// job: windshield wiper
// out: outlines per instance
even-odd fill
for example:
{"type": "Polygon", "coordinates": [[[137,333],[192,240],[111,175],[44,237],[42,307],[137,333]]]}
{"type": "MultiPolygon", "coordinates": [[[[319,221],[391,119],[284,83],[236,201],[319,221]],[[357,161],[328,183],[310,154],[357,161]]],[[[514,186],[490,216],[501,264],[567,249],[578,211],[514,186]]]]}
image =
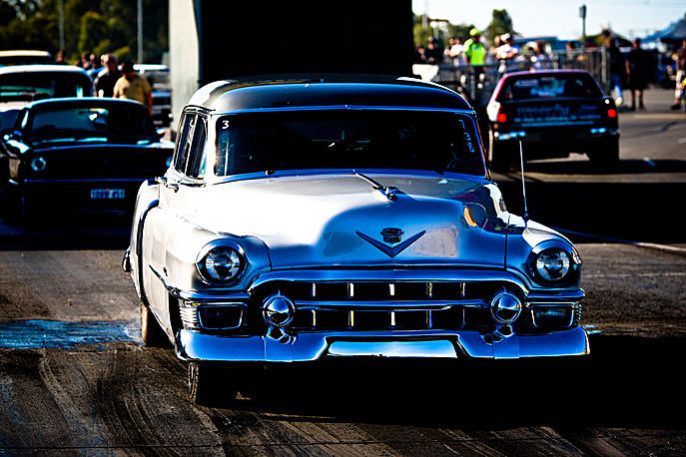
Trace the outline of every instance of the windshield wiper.
{"type": "Polygon", "coordinates": [[[369,177],[363,174],[353,170],[354,174],[358,177],[362,179],[372,185],[373,189],[378,191],[382,193],[388,200],[393,201],[397,199],[397,195],[400,191],[397,187],[391,186],[385,186],[369,177]]]}

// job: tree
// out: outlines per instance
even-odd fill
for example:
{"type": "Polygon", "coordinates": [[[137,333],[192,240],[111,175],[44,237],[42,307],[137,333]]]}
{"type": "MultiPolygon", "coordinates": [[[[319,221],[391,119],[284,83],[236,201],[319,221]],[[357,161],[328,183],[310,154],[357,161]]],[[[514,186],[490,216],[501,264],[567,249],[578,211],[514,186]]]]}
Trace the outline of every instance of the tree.
{"type": "Polygon", "coordinates": [[[459,37],[463,42],[470,38],[469,31],[476,27],[472,24],[456,24],[458,25],[448,24],[449,37],[459,37]]]}
{"type": "Polygon", "coordinates": [[[506,33],[515,34],[511,17],[510,16],[506,9],[499,10],[495,9],[492,12],[492,19],[485,31],[485,35],[490,43],[494,43],[494,38],[506,33]]]}
{"type": "MultiPolygon", "coordinates": [[[[135,60],[135,55],[131,50],[137,49],[137,15],[136,0],[64,0],[65,49],[69,61],[76,62],[82,52],[105,53],[115,53],[120,60],[135,60]]],[[[0,46],[4,49],[43,49],[53,52],[58,51],[59,41],[59,0],[0,0],[0,46]]],[[[163,53],[168,51],[168,0],[143,0],[143,41],[144,63],[159,62],[163,53]]]]}

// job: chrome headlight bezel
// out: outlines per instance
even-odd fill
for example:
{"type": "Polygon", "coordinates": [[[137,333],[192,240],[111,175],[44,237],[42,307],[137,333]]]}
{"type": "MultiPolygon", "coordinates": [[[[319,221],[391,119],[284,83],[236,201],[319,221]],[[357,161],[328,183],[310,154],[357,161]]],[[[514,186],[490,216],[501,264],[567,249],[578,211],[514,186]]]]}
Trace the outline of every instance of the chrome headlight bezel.
{"type": "Polygon", "coordinates": [[[245,253],[241,245],[233,241],[229,240],[220,239],[211,242],[205,245],[200,251],[195,264],[197,272],[202,282],[208,285],[214,286],[218,285],[225,286],[234,284],[240,280],[246,270],[248,263],[245,253]],[[218,249],[227,249],[233,251],[237,255],[239,263],[236,273],[232,276],[225,279],[219,279],[212,276],[207,270],[206,261],[211,252],[218,249]]]}
{"type": "Polygon", "coordinates": [[[545,286],[560,287],[564,287],[572,285],[579,281],[580,273],[580,269],[582,262],[579,254],[575,247],[561,241],[554,240],[542,243],[536,246],[532,251],[527,262],[528,273],[536,283],[545,286]],[[557,252],[564,254],[568,262],[567,272],[559,278],[555,279],[546,278],[544,274],[542,274],[537,266],[537,263],[541,256],[547,253],[557,252]]]}

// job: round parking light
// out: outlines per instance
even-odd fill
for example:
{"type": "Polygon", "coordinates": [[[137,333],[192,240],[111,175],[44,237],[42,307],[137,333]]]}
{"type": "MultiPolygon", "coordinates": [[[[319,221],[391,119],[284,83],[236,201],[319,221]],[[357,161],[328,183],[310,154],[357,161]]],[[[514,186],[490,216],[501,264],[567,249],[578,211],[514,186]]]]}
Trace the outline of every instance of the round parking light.
{"type": "Polygon", "coordinates": [[[263,316],[266,323],[274,327],[281,328],[285,327],[291,323],[295,316],[295,307],[292,301],[282,295],[278,294],[268,297],[265,301],[263,307],[263,316]]]}
{"type": "Polygon", "coordinates": [[[521,314],[523,306],[521,300],[515,295],[507,291],[502,291],[494,296],[490,305],[491,314],[495,322],[499,324],[506,325],[514,323],[521,314]]]}

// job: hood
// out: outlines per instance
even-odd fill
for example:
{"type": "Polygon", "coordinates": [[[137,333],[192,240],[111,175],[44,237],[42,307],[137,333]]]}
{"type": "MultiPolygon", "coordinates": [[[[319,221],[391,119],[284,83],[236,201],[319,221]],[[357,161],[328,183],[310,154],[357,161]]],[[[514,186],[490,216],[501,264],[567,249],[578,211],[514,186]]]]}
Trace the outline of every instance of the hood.
{"type": "Polygon", "coordinates": [[[483,180],[456,179],[439,176],[427,177],[368,174],[370,178],[385,186],[393,186],[399,189],[396,200],[390,200],[369,182],[356,175],[327,175],[269,178],[224,183],[210,186],[197,205],[197,216],[202,226],[215,232],[243,236],[257,236],[267,245],[273,268],[408,265],[415,264],[477,266],[502,268],[505,260],[504,216],[500,208],[500,194],[496,187],[483,180]]]}

